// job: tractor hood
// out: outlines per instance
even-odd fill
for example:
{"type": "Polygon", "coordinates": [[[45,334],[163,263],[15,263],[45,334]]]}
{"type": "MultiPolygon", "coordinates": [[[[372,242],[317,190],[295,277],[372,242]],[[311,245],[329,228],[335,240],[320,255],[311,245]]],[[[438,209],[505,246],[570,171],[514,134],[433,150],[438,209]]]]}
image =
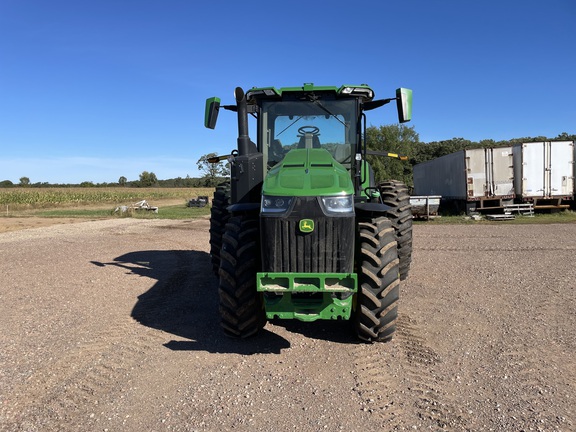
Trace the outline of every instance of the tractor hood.
{"type": "Polygon", "coordinates": [[[271,169],[264,181],[263,190],[263,195],[286,196],[328,196],[354,194],[354,189],[350,174],[341,164],[334,160],[331,154],[326,149],[294,149],[289,152],[282,161],[271,169]]]}

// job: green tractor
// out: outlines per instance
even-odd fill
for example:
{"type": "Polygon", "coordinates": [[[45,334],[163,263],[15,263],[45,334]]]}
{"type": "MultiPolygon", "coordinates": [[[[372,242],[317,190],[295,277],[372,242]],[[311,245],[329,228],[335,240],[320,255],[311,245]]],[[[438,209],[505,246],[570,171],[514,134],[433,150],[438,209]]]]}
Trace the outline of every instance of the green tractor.
{"type": "Polygon", "coordinates": [[[308,322],[318,320],[352,320],[359,339],[370,342],[391,340],[396,329],[400,281],[408,276],[412,252],[412,217],[408,191],[405,185],[397,181],[376,182],[366,154],[380,154],[366,149],[366,112],[396,100],[400,123],[411,120],[412,90],[398,88],[395,98],[374,100],[374,91],[367,85],[333,87],[305,84],[301,87],[275,88],[253,88],[246,93],[240,87],[235,90],[236,105],[220,105],[219,97],[206,100],[205,127],[214,129],[220,108],[237,112],[238,122],[237,148],[227,158],[231,165],[230,181],[219,185],[214,194],[211,211],[210,238],[212,266],[219,279],[219,297],[221,324],[226,334],[243,339],[258,332],[269,319],[295,319],[308,322]],[[248,114],[257,120],[257,144],[248,136],[248,114]]]}

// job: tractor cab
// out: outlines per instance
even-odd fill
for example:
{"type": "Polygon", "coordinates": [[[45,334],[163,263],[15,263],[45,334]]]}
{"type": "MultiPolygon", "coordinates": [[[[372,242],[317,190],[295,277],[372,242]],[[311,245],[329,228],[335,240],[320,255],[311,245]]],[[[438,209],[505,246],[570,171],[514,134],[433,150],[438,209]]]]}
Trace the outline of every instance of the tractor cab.
{"type": "MultiPolygon", "coordinates": [[[[368,180],[361,175],[365,166],[366,144],[363,140],[366,126],[364,112],[386,104],[392,101],[397,101],[399,123],[410,121],[412,92],[407,89],[397,89],[395,98],[374,100],[374,91],[366,85],[353,86],[347,85],[339,87],[318,86],[308,83],[301,87],[273,88],[275,87],[253,88],[244,94],[239,90],[243,97],[236,105],[223,106],[223,108],[241,113],[244,102],[247,114],[251,114],[257,118],[257,143],[251,146],[250,151],[260,153],[262,157],[263,177],[267,171],[283,160],[287,153],[293,150],[310,149],[324,149],[331,155],[334,161],[344,166],[355,180],[357,194],[360,195],[368,180]]],[[[205,122],[206,127],[214,128],[220,106],[218,98],[207,99],[205,122]]],[[[239,117],[239,125],[244,120],[239,117]]]]}
{"type": "Polygon", "coordinates": [[[299,98],[297,94],[287,93],[286,97],[280,100],[261,99],[258,129],[258,135],[262,153],[269,167],[281,161],[288,152],[295,149],[326,149],[338,163],[345,164],[350,170],[353,153],[355,153],[358,139],[357,127],[358,123],[358,107],[356,98],[348,98],[336,99],[335,92],[323,92],[321,93],[307,93],[299,98]]]}

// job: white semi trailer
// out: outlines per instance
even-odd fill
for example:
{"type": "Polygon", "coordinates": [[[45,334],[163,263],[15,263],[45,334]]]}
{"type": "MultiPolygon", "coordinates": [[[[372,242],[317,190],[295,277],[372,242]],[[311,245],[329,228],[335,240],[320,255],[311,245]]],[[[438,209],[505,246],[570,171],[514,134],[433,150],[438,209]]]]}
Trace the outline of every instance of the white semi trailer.
{"type": "Polygon", "coordinates": [[[514,175],[514,185],[515,193],[519,200],[527,202],[533,202],[535,208],[569,207],[568,202],[574,200],[575,147],[573,141],[549,141],[547,142],[532,142],[513,145],[514,175]]]}

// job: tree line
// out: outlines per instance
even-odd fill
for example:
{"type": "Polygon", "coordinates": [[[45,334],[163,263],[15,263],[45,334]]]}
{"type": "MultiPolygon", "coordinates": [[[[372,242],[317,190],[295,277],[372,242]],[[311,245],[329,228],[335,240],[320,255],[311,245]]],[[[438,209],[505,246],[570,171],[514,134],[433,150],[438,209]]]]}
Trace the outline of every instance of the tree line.
{"type": "Polygon", "coordinates": [[[124,176],[119,177],[118,182],[111,182],[95,183],[91,181],[86,181],[76,184],[65,184],[42,182],[32,183],[29,177],[24,176],[19,179],[19,183],[15,184],[9,180],[0,181],[0,188],[21,187],[46,188],[51,187],[127,187],[138,188],[145,187],[178,188],[213,187],[225,180],[229,173],[229,165],[225,160],[217,163],[209,163],[208,159],[218,155],[214,153],[210,153],[201,157],[197,162],[198,169],[202,175],[201,177],[193,178],[188,175],[184,178],[180,177],[162,180],[158,179],[154,172],[144,171],[140,174],[138,180],[129,180],[124,176]]]}
{"type": "MultiPolygon", "coordinates": [[[[478,148],[511,146],[516,143],[546,141],[576,141],[576,134],[569,134],[564,132],[553,138],[543,136],[518,138],[498,141],[487,139],[476,142],[461,138],[453,138],[448,140],[436,141],[425,143],[420,141],[419,136],[414,127],[402,124],[367,127],[366,135],[367,147],[371,150],[394,153],[406,157],[406,160],[387,157],[368,155],[368,160],[374,171],[375,179],[379,180],[392,179],[400,180],[410,186],[413,186],[412,166],[430,160],[465,149],[478,148]]],[[[179,187],[213,187],[226,179],[230,171],[228,161],[212,163],[207,160],[217,155],[215,152],[201,156],[196,165],[202,177],[190,178],[190,176],[161,180],[152,172],[144,171],[140,174],[138,180],[129,180],[122,175],[116,183],[94,183],[90,181],[86,181],[79,184],[68,184],[32,183],[28,177],[22,177],[19,184],[14,184],[8,180],[0,181],[0,187],[154,187],[162,187],[166,188],[179,187]]]]}

